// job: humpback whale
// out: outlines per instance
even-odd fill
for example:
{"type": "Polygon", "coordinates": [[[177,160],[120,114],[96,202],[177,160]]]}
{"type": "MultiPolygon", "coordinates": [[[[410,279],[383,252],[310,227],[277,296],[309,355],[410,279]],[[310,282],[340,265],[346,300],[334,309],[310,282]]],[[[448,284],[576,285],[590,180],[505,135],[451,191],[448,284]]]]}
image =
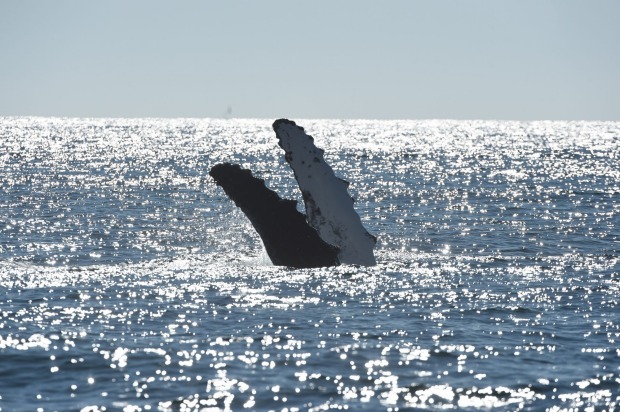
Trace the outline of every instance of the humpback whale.
{"type": "Polygon", "coordinates": [[[292,169],[303,198],[306,216],[296,209],[297,201],[280,198],[277,193],[267,188],[264,181],[251,175],[251,171],[229,163],[217,164],[211,168],[210,174],[233,202],[241,209],[257,231],[273,264],[301,268],[354,264],[370,266],[376,264],[373,250],[377,239],[367,232],[353,206],[354,201],[348,193],[348,182],[336,177],[332,169],[324,160],[323,151],[314,145],[314,139],[292,120],[279,119],[272,123],[279,145],[284,151],[286,160],[292,169]]]}

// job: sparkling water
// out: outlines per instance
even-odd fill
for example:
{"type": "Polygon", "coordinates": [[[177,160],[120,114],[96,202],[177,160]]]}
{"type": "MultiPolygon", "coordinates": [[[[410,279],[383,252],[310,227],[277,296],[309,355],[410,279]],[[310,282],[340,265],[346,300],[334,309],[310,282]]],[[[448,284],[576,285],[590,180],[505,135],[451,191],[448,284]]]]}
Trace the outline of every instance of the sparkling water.
{"type": "Polygon", "coordinates": [[[378,237],[377,266],[295,270],[271,265],[251,225],[207,174],[217,162],[234,162],[252,170],[283,197],[302,199],[268,120],[0,118],[0,411],[46,411],[387,410],[449,409],[468,410],[615,410],[620,403],[620,122],[367,121],[295,120],[311,134],[338,175],[351,182],[350,190],[366,229],[378,237]]]}

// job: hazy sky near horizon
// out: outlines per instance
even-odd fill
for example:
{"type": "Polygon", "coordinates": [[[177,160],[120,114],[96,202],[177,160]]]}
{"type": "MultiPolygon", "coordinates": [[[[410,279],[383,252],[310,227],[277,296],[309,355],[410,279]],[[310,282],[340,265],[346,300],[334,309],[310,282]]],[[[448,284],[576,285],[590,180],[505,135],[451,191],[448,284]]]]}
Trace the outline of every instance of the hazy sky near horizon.
{"type": "Polygon", "coordinates": [[[118,0],[94,1],[72,0],[3,0],[0,5],[0,116],[27,115],[85,117],[222,117],[231,106],[233,117],[250,117],[410,119],[620,120],[620,0],[424,0],[381,1],[349,0],[300,2],[296,1],[118,0]]]}

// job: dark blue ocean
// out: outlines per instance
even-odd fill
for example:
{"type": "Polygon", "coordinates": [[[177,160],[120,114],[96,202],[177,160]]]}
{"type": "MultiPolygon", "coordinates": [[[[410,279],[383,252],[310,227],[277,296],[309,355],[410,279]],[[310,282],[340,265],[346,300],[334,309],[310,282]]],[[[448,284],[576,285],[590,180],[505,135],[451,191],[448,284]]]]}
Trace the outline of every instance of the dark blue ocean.
{"type": "Polygon", "coordinates": [[[271,265],[251,224],[207,174],[212,165],[227,160],[251,169],[282,196],[302,199],[268,120],[0,118],[0,411],[312,411],[335,410],[370,411],[445,410],[608,411],[620,409],[620,122],[390,121],[295,120],[311,134],[338,175],[351,182],[350,191],[366,229],[377,237],[377,266],[295,270],[271,265]]]}

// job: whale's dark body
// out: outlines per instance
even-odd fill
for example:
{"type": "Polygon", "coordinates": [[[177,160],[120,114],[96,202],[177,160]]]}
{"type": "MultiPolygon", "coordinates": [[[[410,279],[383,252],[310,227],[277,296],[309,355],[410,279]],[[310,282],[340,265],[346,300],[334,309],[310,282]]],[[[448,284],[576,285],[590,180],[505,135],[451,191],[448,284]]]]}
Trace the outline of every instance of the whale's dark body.
{"type": "Polygon", "coordinates": [[[301,268],[333,266],[338,264],[338,248],[330,245],[321,239],[315,229],[308,225],[305,216],[296,209],[296,201],[279,198],[277,193],[267,188],[263,180],[252,176],[250,170],[244,169],[237,165],[225,163],[216,165],[210,170],[210,174],[216,182],[243,212],[248,218],[258,233],[273,264],[301,268]]]}
{"type": "Polygon", "coordinates": [[[279,144],[285,152],[285,158],[293,170],[304,200],[306,216],[296,209],[297,202],[280,198],[275,192],[267,188],[264,181],[253,176],[250,171],[229,163],[218,164],[211,169],[210,174],[248,218],[258,233],[273,264],[300,268],[309,267],[335,266],[341,264],[376,265],[373,250],[377,239],[367,232],[353,206],[353,200],[347,192],[348,183],[337,177],[323,158],[323,150],[314,146],[314,139],[292,121],[280,118],[272,124],[279,144]]]}

